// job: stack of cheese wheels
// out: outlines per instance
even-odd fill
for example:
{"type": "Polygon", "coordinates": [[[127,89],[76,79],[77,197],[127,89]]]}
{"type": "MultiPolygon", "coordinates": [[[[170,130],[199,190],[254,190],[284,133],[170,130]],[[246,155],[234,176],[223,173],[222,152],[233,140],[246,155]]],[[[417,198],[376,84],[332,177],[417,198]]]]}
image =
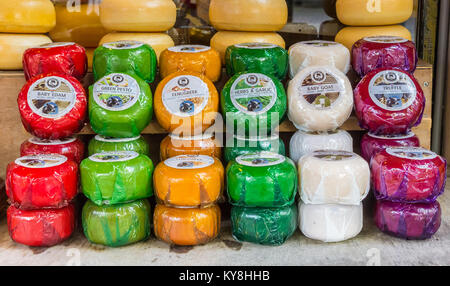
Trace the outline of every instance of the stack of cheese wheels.
{"type": "Polygon", "coordinates": [[[224,186],[224,168],[219,159],[205,155],[179,155],[165,160],[156,167],[153,180],[157,200],[157,204],[154,215],[154,231],[157,238],[170,244],[189,246],[205,244],[216,238],[220,230],[221,213],[217,201],[221,198],[224,186]]]}

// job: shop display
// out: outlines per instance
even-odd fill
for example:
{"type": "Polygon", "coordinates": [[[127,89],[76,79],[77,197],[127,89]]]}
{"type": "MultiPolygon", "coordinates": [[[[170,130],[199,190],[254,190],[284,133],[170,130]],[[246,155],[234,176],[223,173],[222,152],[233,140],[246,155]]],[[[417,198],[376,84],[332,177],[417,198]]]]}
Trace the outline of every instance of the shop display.
{"type": "Polygon", "coordinates": [[[405,134],[391,135],[376,135],[369,132],[364,135],[361,140],[361,155],[366,161],[370,162],[371,158],[376,154],[389,147],[420,147],[420,142],[418,137],[414,133],[410,132],[405,134]]]}
{"type": "Polygon", "coordinates": [[[133,151],[139,154],[149,156],[149,145],[146,141],[142,136],[138,136],[133,138],[117,138],[105,137],[100,135],[96,135],[89,143],[88,148],[89,156],[99,153],[109,152],[128,151],[133,151]]]}
{"type": "Polygon", "coordinates": [[[75,137],[70,137],[59,140],[51,140],[41,139],[36,137],[32,137],[21,144],[20,149],[21,156],[25,156],[45,154],[58,154],[66,156],[68,159],[80,164],[84,157],[85,150],[84,143],[79,139],[75,137]]]}
{"type": "Polygon", "coordinates": [[[179,136],[172,134],[170,134],[163,139],[160,145],[160,159],[163,161],[169,158],[174,157],[181,155],[204,155],[214,157],[220,160],[222,156],[221,143],[216,139],[215,139],[212,133],[204,133],[206,134],[184,137],[179,136]]]}
{"type": "Polygon", "coordinates": [[[239,156],[257,152],[261,151],[265,151],[279,154],[284,156],[286,155],[285,146],[284,142],[281,140],[277,134],[273,134],[270,136],[263,136],[251,137],[247,138],[243,136],[235,135],[231,135],[226,141],[226,145],[224,149],[224,153],[225,161],[228,162],[235,160],[239,156]]]}

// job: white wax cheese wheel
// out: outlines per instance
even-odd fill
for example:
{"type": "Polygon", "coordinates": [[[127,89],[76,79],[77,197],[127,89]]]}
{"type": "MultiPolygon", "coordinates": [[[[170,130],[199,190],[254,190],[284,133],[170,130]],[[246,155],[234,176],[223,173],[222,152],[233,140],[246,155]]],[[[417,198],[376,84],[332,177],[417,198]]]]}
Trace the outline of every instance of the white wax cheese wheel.
{"type": "Polygon", "coordinates": [[[361,232],[363,225],[363,207],[361,203],[358,205],[335,205],[331,204],[315,205],[307,204],[300,202],[299,207],[299,226],[302,233],[308,238],[325,242],[338,242],[350,239],[356,236],[361,232]]]}
{"type": "Polygon", "coordinates": [[[22,55],[27,49],[45,44],[52,43],[51,39],[45,35],[31,34],[0,34],[0,70],[22,70],[23,66],[22,63],[22,55]]]}
{"type": "Polygon", "coordinates": [[[353,152],[353,140],[350,134],[344,130],[340,130],[325,132],[305,132],[300,130],[295,133],[291,139],[290,144],[290,157],[294,162],[298,162],[299,159],[305,155],[315,151],[322,150],[340,150],[344,151],[353,152]]]}
{"type": "Polygon", "coordinates": [[[300,70],[310,66],[334,66],[345,74],[349,71],[350,65],[350,51],[346,47],[339,43],[328,41],[315,40],[313,41],[306,41],[297,43],[290,47],[289,52],[290,75],[292,79],[300,70]]]}
{"type": "Polygon", "coordinates": [[[302,201],[308,204],[339,204],[358,205],[368,194],[370,187],[370,169],[368,163],[361,157],[351,152],[332,150],[321,150],[309,154],[302,157],[298,163],[298,168],[300,184],[300,194],[302,201]]]}
{"type": "Polygon", "coordinates": [[[306,131],[324,131],[335,130],[344,124],[351,114],[353,107],[353,90],[350,81],[344,73],[334,67],[320,66],[312,66],[299,71],[295,77],[290,81],[288,89],[288,114],[289,118],[298,129],[306,131]]]}

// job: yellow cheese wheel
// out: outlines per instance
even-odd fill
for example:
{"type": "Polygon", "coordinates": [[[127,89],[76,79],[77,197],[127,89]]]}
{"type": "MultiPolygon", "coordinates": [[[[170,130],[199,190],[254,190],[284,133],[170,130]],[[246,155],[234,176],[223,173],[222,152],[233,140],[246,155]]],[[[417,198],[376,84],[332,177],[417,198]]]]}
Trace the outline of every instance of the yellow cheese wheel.
{"type": "Polygon", "coordinates": [[[413,0],[337,0],[336,5],[336,10],[339,21],[346,25],[355,26],[368,26],[391,25],[403,23],[411,17],[413,10],[413,0]]]}
{"type": "Polygon", "coordinates": [[[55,9],[53,3],[49,0],[2,0],[0,3],[0,32],[7,33],[36,33],[40,34],[49,32],[54,27],[56,23],[55,9]]]}
{"type": "Polygon", "coordinates": [[[95,50],[95,48],[86,48],[86,53],[88,61],[88,68],[91,72],[92,71],[93,63],[93,58],[95,50]]]}
{"type": "Polygon", "coordinates": [[[142,42],[149,45],[154,49],[158,59],[159,59],[161,53],[166,49],[175,45],[175,44],[171,37],[167,34],[163,33],[109,33],[102,38],[99,44],[100,45],[107,43],[121,41],[137,41],[142,42]]]}
{"type": "Polygon", "coordinates": [[[226,49],[230,46],[237,44],[248,43],[269,43],[277,45],[285,48],[285,42],[283,38],[278,34],[273,32],[240,32],[224,31],[220,31],[215,34],[211,40],[211,47],[220,53],[222,60],[222,64],[225,64],[225,57],[226,49]]]}
{"type": "Polygon", "coordinates": [[[44,35],[34,34],[0,34],[0,70],[22,70],[22,55],[27,49],[52,42],[50,38],[44,35]]]}
{"type": "Polygon", "coordinates": [[[100,6],[100,18],[103,25],[106,28],[117,31],[138,32],[161,32],[169,30],[175,25],[177,13],[175,3],[171,0],[135,0],[131,1],[117,0],[103,0],[100,6]]]}
{"type": "Polygon", "coordinates": [[[184,154],[193,155],[205,155],[218,158],[220,159],[222,155],[221,143],[216,139],[214,138],[213,134],[205,134],[194,136],[185,137],[181,137],[176,135],[170,134],[161,141],[160,148],[160,159],[163,161],[169,158],[184,154]]]}
{"type": "Polygon", "coordinates": [[[248,0],[244,1],[240,0],[212,0],[210,4],[209,16],[211,24],[218,30],[241,31],[268,32],[281,30],[287,22],[288,14],[288,8],[285,0],[248,0]]]}
{"type": "Polygon", "coordinates": [[[412,38],[411,34],[409,30],[403,26],[399,25],[394,25],[390,26],[385,26],[363,27],[346,27],[339,31],[335,38],[335,41],[340,43],[347,47],[350,51],[355,42],[365,37],[372,36],[396,36],[411,40],[412,38]]]}

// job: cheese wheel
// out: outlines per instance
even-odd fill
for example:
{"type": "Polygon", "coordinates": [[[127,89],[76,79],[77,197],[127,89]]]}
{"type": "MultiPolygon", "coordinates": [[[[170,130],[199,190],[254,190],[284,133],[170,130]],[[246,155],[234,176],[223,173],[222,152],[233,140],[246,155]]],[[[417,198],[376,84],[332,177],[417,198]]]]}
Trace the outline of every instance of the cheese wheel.
{"type": "Polygon", "coordinates": [[[91,71],[92,71],[93,67],[93,59],[95,51],[95,48],[86,48],[86,54],[88,61],[88,70],[91,71]]]}
{"type": "Polygon", "coordinates": [[[178,136],[174,134],[170,134],[161,141],[160,146],[160,159],[163,161],[169,158],[178,156],[179,155],[204,155],[214,157],[221,160],[222,155],[221,144],[218,140],[213,137],[213,134],[208,134],[206,133],[202,135],[183,137],[178,136]]]}
{"type": "Polygon", "coordinates": [[[166,243],[185,246],[191,246],[205,244],[215,239],[218,235],[220,231],[221,215],[220,209],[216,204],[210,207],[197,209],[198,208],[173,208],[163,205],[158,204],[156,207],[153,219],[155,236],[166,243]]]}
{"type": "Polygon", "coordinates": [[[354,91],[355,109],[358,120],[361,127],[375,134],[406,134],[413,126],[418,126],[421,122],[425,107],[425,97],[422,88],[413,75],[398,69],[393,69],[383,68],[372,71],[365,76],[356,87],[354,91]]]}
{"type": "Polygon", "coordinates": [[[163,202],[165,205],[173,207],[188,207],[192,208],[208,206],[216,202],[220,197],[222,193],[224,185],[224,169],[222,163],[216,158],[203,155],[180,155],[168,159],[162,162],[156,167],[154,175],[154,180],[155,193],[159,201],[163,202]]]}
{"type": "Polygon", "coordinates": [[[447,165],[445,159],[430,151],[422,148],[412,147],[390,147],[373,156],[371,161],[372,185],[376,198],[380,200],[386,200],[398,202],[421,203],[432,203],[444,192],[445,186],[447,165]]]}
{"type": "Polygon", "coordinates": [[[52,43],[51,39],[44,35],[24,34],[0,34],[0,54],[2,55],[0,58],[0,70],[20,70],[23,68],[22,59],[23,53],[29,48],[45,44],[52,43]]]}
{"type": "Polygon", "coordinates": [[[352,50],[352,62],[353,68],[358,74],[361,77],[374,70],[380,68],[397,68],[413,74],[416,68],[418,57],[414,43],[403,38],[392,36],[374,36],[363,38],[355,43],[352,50]]]}
{"type": "Polygon", "coordinates": [[[99,45],[104,45],[102,44],[121,41],[135,41],[142,42],[148,45],[153,48],[155,52],[158,60],[161,53],[166,49],[175,45],[174,41],[172,39],[168,34],[162,33],[119,33],[110,33],[104,36],[100,41],[99,45]]]}
{"type": "Polygon", "coordinates": [[[353,152],[353,140],[351,135],[347,132],[343,130],[337,129],[339,130],[324,132],[305,132],[300,130],[295,133],[292,137],[290,141],[290,157],[293,161],[297,163],[301,157],[315,151],[324,150],[340,150],[349,152],[353,152]]]}
{"type": "Polygon", "coordinates": [[[265,151],[279,154],[284,156],[286,155],[285,146],[284,142],[281,140],[277,134],[272,134],[271,136],[247,137],[236,135],[229,136],[226,142],[226,145],[224,151],[225,161],[228,162],[235,160],[238,156],[261,151],[265,151]]]}
{"type": "Polygon", "coordinates": [[[0,33],[32,33],[43,34],[48,32],[55,26],[56,22],[55,9],[52,2],[49,0],[17,0],[13,1],[1,1],[0,6],[0,33]]]}
{"type": "Polygon", "coordinates": [[[308,238],[325,242],[341,242],[352,238],[356,236],[361,232],[363,225],[363,207],[361,203],[357,205],[337,205],[331,204],[313,205],[300,202],[299,207],[299,224],[301,232],[308,238]]]}
{"type": "Polygon", "coordinates": [[[338,20],[346,25],[353,26],[375,26],[399,24],[405,22],[411,17],[413,10],[413,0],[336,0],[336,11],[338,20]]]}
{"type": "Polygon", "coordinates": [[[9,233],[12,240],[18,243],[34,247],[48,247],[56,245],[64,241],[70,237],[74,231],[76,224],[75,207],[71,204],[69,206],[57,209],[37,210],[23,210],[10,205],[7,211],[7,221],[9,233]]]}
{"type": "Polygon", "coordinates": [[[97,153],[82,161],[80,167],[81,183],[83,192],[91,201],[97,205],[110,205],[119,204],[135,200],[147,198],[153,195],[152,180],[152,176],[154,168],[152,161],[147,156],[131,151],[119,151],[111,152],[97,153]]]}
{"type": "Polygon", "coordinates": [[[271,134],[274,129],[284,120],[287,107],[287,100],[285,91],[282,83],[275,77],[259,73],[251,73],[243,72],[235,75],[227,82],[222,91],[221,96],[221,101],[222,113],[225,117],[228,130],[231,133],[247,136],[254,136],[271,134]]]}
{"type": "Polygon", "coordinates": [[[101,135],[96,135],[89,143],[88,148],[89,156],[99,153],[107,152],[128,151],[133,151],[139,154],[149,156],[149,146],[145,139],[141,135],[133,138],[117,138],[105,137],[101,135]]]}
{"type": "Polygon", "coordinates": [[[55,154],[48,154],[46,155],[33,155],[21,157],[10,163],[7,168],[6,181],[6,192],[11,203],[12,204],[22,209],[33,209],[60,208],[68,205],[78,192],[78,165],[74,161],[68,160],[66,156],[55,154]]]}
{"type": "Polygon", "coordinates": [[[339,43],[328,41],[315,40],[313,41],[307,41],[296,43],[289,48],[289,55],[290,77],[294,78],[297,73],[306,67],[315,66],[332,66],[347,74],[350,68],[350,52],[346,47],[339,43]]]}
{"type": "Polygon", "coordinates": [[[359,205],[362,200],[366,197],[370,189],[370,169],[368,163],[361,157],[351,152],[332,150],[323,150],[310,153],[302,157],[298,163],[298,167],[300,186],[300,195],[303,202],[307,204],[332,204],[359,205]]]}
{"type": "Polygon", "coordinates": [[[371,158],[376,154],[389,147],[420,147],[420,142],[418,137],[414,133],[410,132],[405,134],[389,135],[376,135],[369,132],[364,135],[361,140],[361,155],[366,161],[370,162],[371,158]]]}
{"type": "Polygon", "coordinates": [[[87,97],[84,88],[80,82],[73,77],[57,73],[48,73],[40,75],[29,80],[24,86],[20,92],[17,100],[22,122],[25,129],[33,135],[43,139],[60,139],[69,137],[78,132],[83,128],[87,110],[87,97]]]}
{"type": "Polygon", "coordinates": [[[342,126],[349,117],[353,109],[353,90],[350,82],[346,75],[334,67],[328,66],[312,66],[302,70],[290,81],[288,89],[288,114],[289,118],[297,128],[306,131],[327,131],[334,130],[342,126]]]}
{"type": "Polygon", "coordinates": [[[294,205],[278,208],[260,208],[248,207],[250,208],[233,206],[231,210],[232,235],[236,240],[264,245],[270,245],[274,246],[281,245],[286,242],[287,239],[292,236],[297,228],[297,207],[294,205]]]}
{"type": "Polygon", "coordinates": [[[89,113],[91,128],[98,134],[109,137],[122,138],[138,137],[151,121],[153,113],[153,109],[152,94],[148,83],[136,75],[129,73],[111,73],[98,80],[95,84],[91,85],[89,89],[89,113]]]}
{"type": "Polygon", "coordinates": [[[222,64],[225,65],[225,57],[226,51],[228,47],[236,44],[249,43],[265,43],[277,45],[285,49],[285,41],[279,34],[271,32],[247,32],[225,31],[218,31],[211,39],[210,44],[212,48],[220,53],[222,60],[222,64]]]}
{"type": "Polygon", "coordinates": [[[285,0],[249,0],[245,1],[237,0],[212,0],[210,4],[209,15],[211,24],[218,30],[243,31],[277,31],[282,29],[287,22],[288,16],[288,8],[285,0]]]}
{"type": "Polygon", "coordinates": [[[162,79],[166,77],[172,73],[182,71],[194,72],[203,74],[213,82],[219,81],[221,74],[221,63],[220,54],[215,50],[210,47],[201,45],[179,45],[181,46],[170,47],[162,52],[160,58],[160,64],[159,66],[162,79]]]}
{"type": "Polygon", "coordinates": [[[177,9],[175,3],[171,0],[137,0],[125,2],[121,0],[103,0],[100,5],[100,18],[101,22],[105,28],[117,31],[144,32],[161,32],[169,30],[175,25],[177,14],[177,9]]]}
{"type": "Polygon", "coordinates": [[[145,240],[151,235],[151,224],[150,219],[151,207],[146,199],[122,204],[107,206],[98,206],[88,200],[82,210],[82,224],[85,236],[91,243],[103,245],[111,247],[118,247],[128,245],[145,240]]]}
{"type": "Polygon", "coordinates": [[[354,43],[361,39],[365,37],[374,36],[395,36],[404,38],[409,40],[413,40],[411,34],[409,30],[403,26],[399,25],[393,25],[391,26],[385,26],[363,27],[346,27],[342,29],[336,34],[335,41],[342,44],[351,50],[354,43]]]}
{"type": "Polygon", "coordinates": [[[239,156],[227,166],[227,189],[231,205],[249,207],[285,207],[293,204],[297,188],[297,174],[295,165],[290,159],[279,154],[262,151],[239,156]]]}
{"type": "Polygon", "coordinates": [[[83,142],[79,139],[75,137],[71,137],[60,140],[51,140],[41,139],[36,137],[32,137],[21,144],[20,150],[21,156],[37,155],[44,154],[58,154],[66,156],[70,160],[80,164],[84,157],[85,148],[83,142]]]}
{"type": "Polygon", "coordinates": [[[217,114],[219,106],[219,96],[213,83],[204,75],[198,73],[183,71],[172,73],[172,74],[162,80],[158,85],[155,94],[155,114],[159,123],[164,129],[173,134],[187,136],[196,135],[203,132],[214,124],[217,114]]]}
{"type": "Polygon", "coordinates": [[[421,240],[430,238],[439,230],[441,223],[441,210],[440,205],[437,201],[433,203],[421,204],[416,203],[412,204],[408,203],[399,203],[387,201],[378,201],[375,210],[375,224],[381,231],[393,236],[410,240],[421,240]]]}

